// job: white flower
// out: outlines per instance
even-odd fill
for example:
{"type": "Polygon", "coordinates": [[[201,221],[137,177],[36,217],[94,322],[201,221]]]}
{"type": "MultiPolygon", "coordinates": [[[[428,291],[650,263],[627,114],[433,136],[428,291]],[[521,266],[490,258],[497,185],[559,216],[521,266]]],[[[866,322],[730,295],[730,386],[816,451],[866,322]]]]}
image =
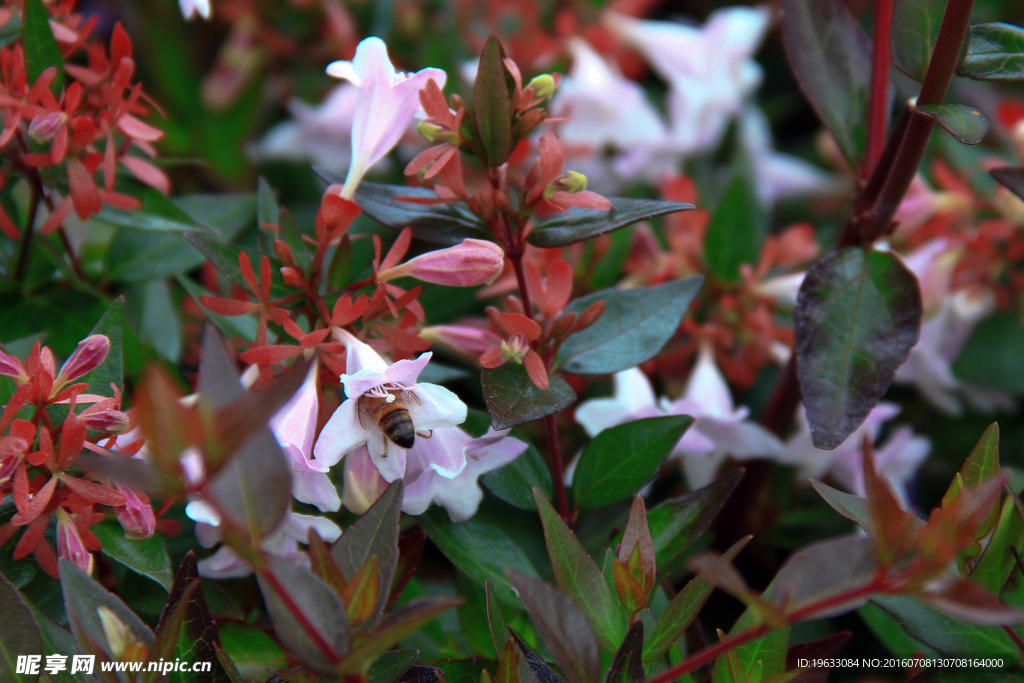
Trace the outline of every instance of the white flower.
{"type": "Polygon", "coordinates": [[[196,14],[200,15],[203,19],[209,19],[211,16],[211,9],[210,0],[179,0],[179,5],[182,13],[185,19],[190,19],[196,14]]]}
{"type": "Polygon", "coordinates": [[[673,22],[639,20],[612,12],[606,13],[606,25],[642,54],[669,85],[669,107],[672,124],[671,136],[678,149],[687,154],[711,149],[719,142],[731,117],[741,109],[744,101],[762,82],[762,70],[752,57],[767,31],[770,15],[766,8],[731,7],[715,11],[701,29],[673,22]]]}
{"type": "Polygon", "coordinates": [[[745,406],[735,407],[727,383],[715,364],[711,346],[702,345],[683,397],[672,402],[664,398],[658,401],[646,376],[637,367],[614,375],[615,390],[613,398],[585,400],[577,409],[575,418],[591,437],[609,427],[638,419],[663,415],[690,415],[696,420],[675,447],[670,458],[682,461],[683,471],[692,490],[703,487],[713,480],[718,468],[727,456],[743,459],[778,456],[782,450],[782,443],[764,428],[748,419],[749,411],[745,406]]]}
{"type": "Polygon", "coordinates": [[[346,374],[341,376],[347,398],[332,416],[321,432],[314,449],[315,459],[328,466],[336,464],[346,454],[365,444],[374,463],[385,480],[391,483],[405,474],[407,451],[387,438],[372,415],[368,415],[359,405],[363,397],[383,399],[390,402],[400,398],[404,400],[415,428],[419,433],[462,424],[467,415],[467,407],[451,391],[437,385],[417,382],[417,378],[432,356],[428,351],[415,360],[399,360],[391,366],[373,349],[346,332],[336,328],[335,335],[347,347],[346,374]]]}
{"type": "Polygon", "coordinates": [[[358,89],[352,124],[352,159],[342,192],[344,198],[351,199],[366,172],[393,149],[420,108],[419,91],[433,78],[441,88],[445,85],[446,75],[443,70],[432,68],[423,69],[413,74],[396,71],[388,56],[387,49],[383,41],[376,37],[369,37],[359,43],[353,61],[334,61],[326,68],[329,75],[352,82],[358,89]]]}

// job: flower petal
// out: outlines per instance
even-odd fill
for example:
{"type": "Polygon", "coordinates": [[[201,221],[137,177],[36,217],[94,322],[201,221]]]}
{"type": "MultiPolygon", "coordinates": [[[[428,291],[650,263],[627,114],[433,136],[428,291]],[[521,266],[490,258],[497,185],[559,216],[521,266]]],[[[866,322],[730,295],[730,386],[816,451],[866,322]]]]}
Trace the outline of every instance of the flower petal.
{"type": "Polygon", "coordinates": [[[321,432],[313,451],[316,460],[320,465],[332,466],[339,462],[345,454],[366,443],[368,439],[380,433],[375,424],[369,429],[364,429],[360,423],[357,413],[357,399],[347,399],[333,414],[321,432]]]}
{"type": "Polygon", "coordinates": [[[417,430],[431,430],[446,427],[454,427],[464,422],[467,416],[467,407],[455,394],[443,387],[433,384],[419,383],[414,392],[419,402],[412,400],[407,402],[409,411],[417,430]]]}

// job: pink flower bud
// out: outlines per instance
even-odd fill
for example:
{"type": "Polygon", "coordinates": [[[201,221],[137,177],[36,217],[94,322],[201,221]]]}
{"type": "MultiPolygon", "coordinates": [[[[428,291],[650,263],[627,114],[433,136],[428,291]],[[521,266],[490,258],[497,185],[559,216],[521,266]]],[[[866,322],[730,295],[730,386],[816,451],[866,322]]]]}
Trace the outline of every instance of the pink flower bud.
{"type": "Polygon", "coordinates": [[[0,376],[6,376],[14,378],[20,384],[27,381],[28,377],[21,365],[16,359],[0,351],[0,376]]]}
{"type": "Polygon", "coordinates": [[[34,118],[29,125],[28,134],[31,139],[39,144],[53,138],[60,126],[65,124],[67,116],[64,112],[55,112],[34,118]]]}
{"type": "Polygon", "coordinates": [[[129,424],[129,419],[126,413],[118,410],[106,410],[96,413],[83,413],[81,417],[88,427],[90,429],[111,434],[120,434],[128,428],[129,424]]]}
{"type": "Polygon", "coordinates": [[[116,488],[124,494],[127,500],[125,505],[117,509],[117,518],[128,538],[143,540],[152,537],[155,531],[156,522],[154,513],[146,495],[132,487],[115,482],[116,488]]]}
{"type": "Polygon", "coordinates": [[[466,324],[452,325],[440,325],[423,328],[420,332],[420,337],[429,341],[433,344],[440,344],[456,353],[465,355],[474,359],[489,349],[500,344],[503,338],[489,327],[473,327],[473,320],[466,324]]]}
{"type": "Polygon", "coordinates": [[[354,513],[362,515],[380,496],[388,485],[371,459],[365,445],[347,454],[345,458],[343,500],[345,507],[354,513]]]}
{"type": "Polygon", "coordinates": [[[110,346],[109,339],[103,335],[91,335],[79,343],[76,349],[61,368],[60,373],[54,383],[54,390],[85,375],[101,364],[107,356],[110,346]]]}
{"type": "Polygon", "coordinates": [[[93,567],[94,559],[92,555],[85,546],[74,519],[61,509],[57,509],[56,514],[58,520],[57,531],[57,544],[58,556],[71,561],[81,570],[91,575],[93,567]]]}
{"type": "Polygon", "coordinates": [[[378,274],[378,281],[385,282],[399,277],[408,276],[430,283],[461,287],[466,287],[492,283],[501,274],[504,264],[504,252],[498,245],[489,241],[473,239],[465,239],[461,244],[427,253],[416,257],[403,264],[384,271],[378,274]]]}

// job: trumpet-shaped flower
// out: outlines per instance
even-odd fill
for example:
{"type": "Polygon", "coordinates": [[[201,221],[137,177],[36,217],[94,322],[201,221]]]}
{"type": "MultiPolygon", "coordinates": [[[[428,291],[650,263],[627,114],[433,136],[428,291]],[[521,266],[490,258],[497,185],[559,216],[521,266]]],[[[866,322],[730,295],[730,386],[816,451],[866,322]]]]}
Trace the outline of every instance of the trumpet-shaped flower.
{"type": "Polygon", "coordinates": [[[371,37],[359,42],[353,61],[335,61],[327,67],[327,74],[350,82],[359,88],[352,123],[352,159],[342,192],[344,198],[351,199],[366,172],[393,149],[420,108],[419,91],[433,78],[441,88],[446,83],[446,72],[435,68],[423,69],[413,74],[396,71],[388,56],[386,45],[380,38],[371,37]]]}
{"type": "MultiPolygon", "coordinates": [[[[459,428],[443,428],[435,430],[430,440],[420,440],[408,451],[402,510],[408,514],[417,515],[424,513],[432,503],[444,506],[454,523],[465,521],[475,514],[484,495],[478,483],[479,477],[512,461],[527,449],[527,444],[507,436],[507,431],[490,430],[483,436],[475,439],[459,428]]],[[[348,455],[345,466],[345,505],[354,512],[361,515],[387,487],[387,483],[374,466],[366,448],[360,448],[348,455]]]]}
{"type": "Polygon", "coordinates": [[[614,375],[614,395],[610,398],[594,399],[581,403],[575,414],[576,419],[591,437],[609,427],[638,419],[666,415],[690,415],[696,420],[676,445],[670,458],[681,461],[684,474],[692,489],[700,488],[713,480],[718,468],[728,455],[740,459],[778,456],[782,451],[782,443],[764,428],[748,419],[749,411],[745,406],[736,407],[725,379],[715,363],[711,346],[702,345],[682,398],[672,401],[665,398],[657,399],[647,378],[637,367],[614,375]]]}
{"type": "Polygon", "coordinates": [[[338,340],[346,344],[346,373],[340,377],[347,397],[322,430],[314,449],[315,458],[327,467],[336,464],[347,453],[366,444],[373,462],[385,480],[392,482],[403,476],[406,470],[407,450],[390,440],[378,424],[378,416],[368,407],[370,403],[389,404],[402,399],[417,433],[414,442],[431,437],[430,430],[460,425],[467,417],[467,407],[451,391],[437,385],[417,382],[417,378],[432,356],[428,351],[414,360],[400,360],[390,366],[373,348],[336,327],[335,334],[338,340]]]}

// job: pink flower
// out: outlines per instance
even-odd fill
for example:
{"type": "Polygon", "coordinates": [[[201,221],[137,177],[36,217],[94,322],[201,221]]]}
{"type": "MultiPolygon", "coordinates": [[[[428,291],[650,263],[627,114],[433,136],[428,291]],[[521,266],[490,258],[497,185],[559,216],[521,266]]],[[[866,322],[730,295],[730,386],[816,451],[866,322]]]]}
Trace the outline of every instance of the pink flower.
{"type": "Polygon", "coordinates": [[[196,14],[200,15],[203,19],[209,19],[211,16],[211,9],[210,0],[179,0],[179,5],[182,13],[185,19],[190,19],[196,14]]]}
{"type": "Polygon", "coordinates": [[[57,518],[57,543],[58,557],[69,560],[75,564],[81,570],[91,575],[94,564],[94,559],[92,554],[85,546],[76,522],[77,516],[70,515],[62,508],[57,508],[54,513],[57,518]]]}
{"type": "Polygon", "coordinates": [[[327,66],[327,74],[348,81],[360,88],[352,124],[352,159],[341,196],[350,200],[366,172],[393,149],[420,108],[419,91],[433,78],[441,88],[446,83],[446,73],[441,69],[427,68],[413,74],[396,71],[388,56],[386,45],[379,37],[369,37],[360,42],[353,61],[336,61],[327,66]]]}
{"type": "Polygon", "coordinates": [[[109,352],[110,344],[109,339],[103,335],[92,335],[79,342],[75,350],[62,366],[60,372],[54,380],[50,396],[56,396],[65,385],[89,373],[103,362],[109,352]]]}
{"type": "Polygon", "coordinates": [[[501,274],[504,264],[504,251],[493,242],[469,238],[464,240],[461,244],[429,252],[416,257],[402,264],[378,273],[377,278],[378,282],[385,282],[401,277],[412,277],[429,283],[460,287],[468,287],[483,284],[490,284],[501,274]]]}
{"type": "Polygon", "coordinates": [[[366,512],[369,508],[387,488],[389,484],[381,475],[373,461],[366,447],[363,446],[349,453],[345,459],[344,473],[343,501],[346,508],[356,514],[360,515],[366,512]]]}

